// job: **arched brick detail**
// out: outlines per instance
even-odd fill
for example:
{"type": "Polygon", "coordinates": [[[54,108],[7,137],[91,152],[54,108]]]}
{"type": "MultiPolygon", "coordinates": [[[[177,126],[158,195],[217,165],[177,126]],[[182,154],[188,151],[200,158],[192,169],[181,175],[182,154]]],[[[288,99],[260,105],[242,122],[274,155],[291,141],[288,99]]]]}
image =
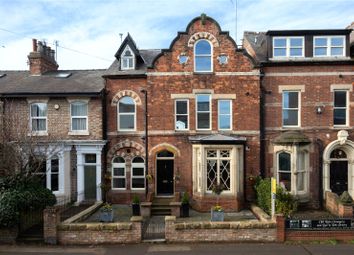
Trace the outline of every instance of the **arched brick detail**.
{"type": "Polygon", "coordinates": [[[119,156],[121,156],[126,159],[127,157],[131,159],[132,159],[136,156],[140,156],[145,159],[145,151],[144,146],[134,141],[131,141],[127,139],[117,144],[116,144],[108,151],[107,156],[107,164],[109,168],[114,157],[119,156]],[[130,148],[133,150],[129,153],[128,153],[124,150],[121,149],[128,149],[126,148],[130,148]]]}
{"type": "Polygon", "coordinates": [[[180,156],[181,154],[179,149],[173,145],[166,143],[162,143],[153,147],[149,152],[149,156],[153,155],[162,150],[167,150],[173,153],[174,153],[175,156],[180,156]]]}
{"type": "Polygon", "coordinates": [[[219,46],[219,42],[218,41],[214,35],[208,32],[198,32],[194,34],[190,37],[190,38],[188,42],[188,47],[193,47],[196,41],[200,40],[201,39],[205,39],[210,41],[213,45],[213,47],[217,47],[219,46]]]}
{"type": "Polygon", "coordinates": [[[142,102],[138,94],[135,92],[131,90],[122,90],[115,94],[112,100],[111,105],[112,106],[113,106],[117,105],[118,101],[123,97],[127,96],[131,97],[135,101],[136,105],[141,105],[142,103],[142,102]]]}

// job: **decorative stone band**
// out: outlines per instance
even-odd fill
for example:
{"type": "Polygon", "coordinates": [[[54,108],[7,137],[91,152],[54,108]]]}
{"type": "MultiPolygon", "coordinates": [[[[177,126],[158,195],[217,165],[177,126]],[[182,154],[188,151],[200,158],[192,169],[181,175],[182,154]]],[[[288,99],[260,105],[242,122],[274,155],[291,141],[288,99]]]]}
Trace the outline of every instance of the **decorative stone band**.
{"type": "Polygon", "coordinates": [[[200,40],[201,39],[205,39],[210,41],[213,45],[213,47],[219,47],[219,43],[215,36],[212,34],[208,32],[198,32],[194,34],[193,34],[190,38],[188,42],[188,47],[193,47],[196,41],[200,40]]]}

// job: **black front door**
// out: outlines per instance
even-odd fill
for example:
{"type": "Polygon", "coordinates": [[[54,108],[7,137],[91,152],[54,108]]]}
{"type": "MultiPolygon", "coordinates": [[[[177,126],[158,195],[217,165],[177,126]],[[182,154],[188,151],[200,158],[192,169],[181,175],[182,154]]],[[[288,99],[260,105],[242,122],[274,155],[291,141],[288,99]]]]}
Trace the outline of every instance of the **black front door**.
{"type": "Polygon", "coordinates": [[[157,184],[156,182],[157,188],[157,195],[173,195],[174,191],[173,175],[174,161],[175,160],[157,160],[157,184]]]}
{"type": "Polygon", "coordinates": [[[348,190],[348,161],[331,161],[330,168],[330,187],[332,191],[333,192],[339,195],[341,195],[343,192],[348,190]]]}

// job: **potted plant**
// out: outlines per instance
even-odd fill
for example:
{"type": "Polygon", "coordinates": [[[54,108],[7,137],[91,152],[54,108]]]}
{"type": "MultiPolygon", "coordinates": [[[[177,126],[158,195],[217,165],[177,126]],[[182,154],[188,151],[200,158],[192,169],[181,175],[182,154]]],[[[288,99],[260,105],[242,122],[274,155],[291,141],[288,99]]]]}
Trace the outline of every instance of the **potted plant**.
{"type": "Polygon", "coordinates": [[[138,196],[136,195],[134,195],[132,201],[132,215],[135,216],[140,216],[140,200],[138,196]]]}
{"type": "Polygon", "coordinates": [[[112,222],[113,220],[113,210],[112,206],[108,203],[104,203],[102,207],[100,209],[100,221],[103,222],[112,222]]]}
{"type": "Polygon", "coordinates": [[[181,217],[189,217],[189,196],[188,192],[184,192],[181,200],[181,217]]]}
{"type": "Polygon", "coordinates": [[[217,201],[216,205],[211,208],[211,221],[224,221],[224,212],[223,208],[219,205],[219,197],[221,193],[222,193],[224,189],[224,185],[222,184],[214,184],[212,188],[212,192],[217,196],[217,201]]]}

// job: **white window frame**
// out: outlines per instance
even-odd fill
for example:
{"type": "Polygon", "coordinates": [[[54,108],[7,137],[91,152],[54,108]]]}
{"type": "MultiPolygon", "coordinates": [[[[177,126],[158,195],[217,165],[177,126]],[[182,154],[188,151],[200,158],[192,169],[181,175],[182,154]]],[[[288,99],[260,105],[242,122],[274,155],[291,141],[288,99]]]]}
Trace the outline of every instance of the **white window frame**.
{"type": "Polygon", "coordinates": [[[273,41],[272,48],[272,53],[273,58],[277,59],[282,58],[303,58],[304,56],[305,41],[303,36],[296,36],[284,37],[280,36],[280,37],[277,36],[272,38],[272,43],[273,41]],[[297,47],[291,47],[290,44],[291,39],[302,39],[302,45],[301,47],[295,46],[297,47]],[[275,43],[274,43],[276,39],[285,39],[286,41],[286,46],[284,47],[274,47],[275,43]],[[297,49],[301,48],[302,49],[302,53],[301,56],[291,56],[290,53],[292,48],[297,48],[297,49]],[[281,48],[286,49],[286,55],[284,56],[275,56],[275,49],[277,48],[281,48]]]}
{"type": "Polygon", "coordinates": [[[213,45],[209,40],[203,39],[199,39],[201,40],[196,41],[194,45],[194,72],[199,73],[209,73],[213,72],[213,45]],[[210,57],[211,62],[210,66],[210,70],[201,71],[197,70],[196,59],[196,57],[210,57]],[[196,52],[196,47],[199,42],[202,42],[200,41],[205,41],[209,43],[211,49],[210,56],[209,54],[205,54],[197,55],[196,52]]]}
{"type": "Polygon", "coordinates": [[[176,131],[180,131],[189,130],[190,125],[189,116],[189,100],[187,99],[176,99],[175,102],[175,129],[176,131]],[[177,121],[177,117],[180,116],[187,116],[187,128],[181,129],[177,129],[177,124],[176,126],[177,121]],[[177,111],[177,102],[186,102],[187,104],[187,113],[185,114],[178,114],[177,111]]]}
{"type": "Polygon", "coordinates": [[[145,173],[145,159],[139,156],[132,158],[131,169],[131,173],[130,184],[131,190],[145,190],[146,188],[145,173]],[[144,188],[133,188],[133,179],[143,179],[144,181],[144,188]],[[134,173],[133,169],[136,168],[143,168],[143,175],[135,176],[134,177],[134,173]],[[144,161],[144,162],[137,163],[133,163],[133,160],[136,158],[142,158],[144,161]]]}
{"type": "Polygon", "coordinates": [[[233,123],[232,120],[232,100],[226,99],[221,99],[223,100],[218,100],[218,129],[221,130],[231,130],[233,129],[232,124],[233,123]],[[226,129],[227,128],[221,128],[220,125],[220,117],[222,116],[230,116],[230,120],[229,124],[230,128],[226,129]],[[230,113],[228,114],[221,114],[220,109],[220,103],[222,102],[229,102],[230,108],[230,113]]]}
{"type": "Polygon", "coordinates": [[[290,162],[291,184],[291,189],[289,192],[294,195],[301,197],[307,197],[309,194],[309,176],[311,171],[309,163],[309,145],[300,149],[298,145],[290,146],[286,146],[278,145],[274,147],[274,159],[275,165],[274,169],[276,170],[275,176],[278,184],[279,184],[279,154],[284,152],[290,154],[290,162]],[[297,188],[297,183],[298,173],[304,173],[303,179],[304,183],[304,190],[298,191],[297,188]],[[299,169],[299,165],[298,156],[300,152],[304,152],[304,158],[305,162],[304,163],[305,169],[299,169]]]}
{"type": "Polygon", "coordinates": [[[346,40],[345,36],[314,36],[313,39],[313,56],[316,57],[344,57],[346,54],[346,40]],[[343,40],[343,46],[332,46],[331,43],[331,39],[334,38],[342,38],[343,40]],[[331,55],[331,49],[333,48],[343,48],[343,54],[341,55],[331,55]],[[315,39],[319,38],[317,39],[325,38],[326,40],[326,46],[316,46],[315,43],[315,39]],[[326,55],[316,55],[316,48],[326,48],[326,55]]]}
{"type": "Polygon", "coordinates": [[[283,90],[282,93],[282,127],[287,128],[294,128],[301,127],[301,91],[297,90],[283,90]],[[289,92],[293,93],[294,92],[298,93],[298,107],[296,108],[284,108],[284,93],[288,93],[289,92]],[[284,125],[284,116],[283,114],[284,110],[297,110],[298,118],[298,124],[296,125],[284,125]]]}
{"type": "Polygon", "coordinates": [[[230,163],[229,162],[230,170],[230,185],[229,190],[225,190],[221,193],[224,194],[229,194],[233,193],[233,185],[234,168],[233,170],[234,164],[234,153],[233,148],[231,148],[226,146],[224,147],[207,147],[204,149],[205,157],[205,192],[211,194],[213,190],[208,190],[207,183],[208,174],[207,167],[207,161],[210,160],[216,160],[217,168],[217,174],[216,181],[217,179],[217,184],[220,184],[220,161],[224,160],[228,160],[230,163]],[[208,157],[206,152],[210,150],[214,150],[217,151],[217,157],[208,157]],[[220,151],[222,151],[223,150],[229,150],[230,152],[230,156],[228,157],[224,157],[224,158],[220,156],[220,151]]]}
{"type": "Polygon", "coordinates": [[[48,104],[43,102],[32,102],[34,103],[30,103],[29,108],[30,106],[30,128],[32,133],[37,134],[46,134],[48,131],[48,104]],[[40,105],[38,104],[42,104],[46,106],[46,116],[32,116],[32,105],[40,105]],[[46,126],[45,124],[46,128],[45,130],[33,130],[32,121],[33,120],[45,120],[46,126]]]}
{"type": "Polygon", "coordinates": [[[196,130],[212,130],[212,95],[210,94],[196,94],[196,126],[196,130]],[[198,113],[206,113],[209,112],[209,128],[198,128],[198,113]],[[209,96],[209,111],[198,111],[198,96],[209,96]]]}
{"type": "Polygon", "coordinates": [[[70,131],[74,133],[87,132],[88,130],[88,102],[84,101],[75,101],[70,103],[70,114],[71,120],[70,131]],[[84,104],[86,105],[86,109],[87,115],[85,116],[73,116],[72,113],[72,106],[75,104],[84,104]],[[74,130],[73,127],[73,119],[85,119],[86,121],[86,129],[74,130]]]}
{"type": "Polygon", "coordinates": [[[333,126],[336,127],[345,127],[349,126],[349,93],[348,93],[349,91],[345,89],[334,89],[333,92],[333,126]],[[340,124],[334,124],[334,110],[336,109],[345,109],[346,117],[346,123],[342,125],[340,124]],[[344,107],[336,107],[335,104],[335,93],[338,92],[346,92],[346,106],[344,107]]]}
{"type": "Polygon", "coordinates": [[[136,127],[137,109],[135,99],[129,96],[125,96],[125,97],[120,98],[118,102],[117,103],[117,127],[118,131],[136,131],[137,127],[136,127]],[[134,103],[134,113],[121,113],[119,108],[119,104],[120,100],[121,100],[126,97],[128,97],[132,99],[134,103]],[[132,129],[125,129],[120,128],[120,123],[119,119],[120,115],[131,115],[134,114],[134,128],[132,129]]]}
{"type": "Polygon", "coordinates": [[[134,53],[129,46],[128,44],[123,51],[121,55],[121,69],[124,70],[131,70],[135,69],[135,55],[134,53]],[[133,57],[127,57],[125,56],[125,52],[129,50],[131,52],[132,56],[133,57]],[[124,66],[124,59],[127,59],[128,61],[128,66],[124,66]],[[132,61],[132,67],[129,67],[129,61],[132,61]]]}
{"type": "Polygon", "coordinates": [[[112,163],[112,177],[111,184],[112,190],[127,190],[127,185],[126,174],[127,170],[126,163],[126,159],[120,156],[117,156],[113,158],[112,163]],[[113,182],[114,184],[114,179],[124,179],[125,186],[124,188],[120,188],[114,187],[113,182]],[[124,176],[114,175],[114,168],[124,168],[124,176]],[[124,162],[125,163],[114,163],[114,159],[116,158],[119,157],[123,158],[124,162]]]}

